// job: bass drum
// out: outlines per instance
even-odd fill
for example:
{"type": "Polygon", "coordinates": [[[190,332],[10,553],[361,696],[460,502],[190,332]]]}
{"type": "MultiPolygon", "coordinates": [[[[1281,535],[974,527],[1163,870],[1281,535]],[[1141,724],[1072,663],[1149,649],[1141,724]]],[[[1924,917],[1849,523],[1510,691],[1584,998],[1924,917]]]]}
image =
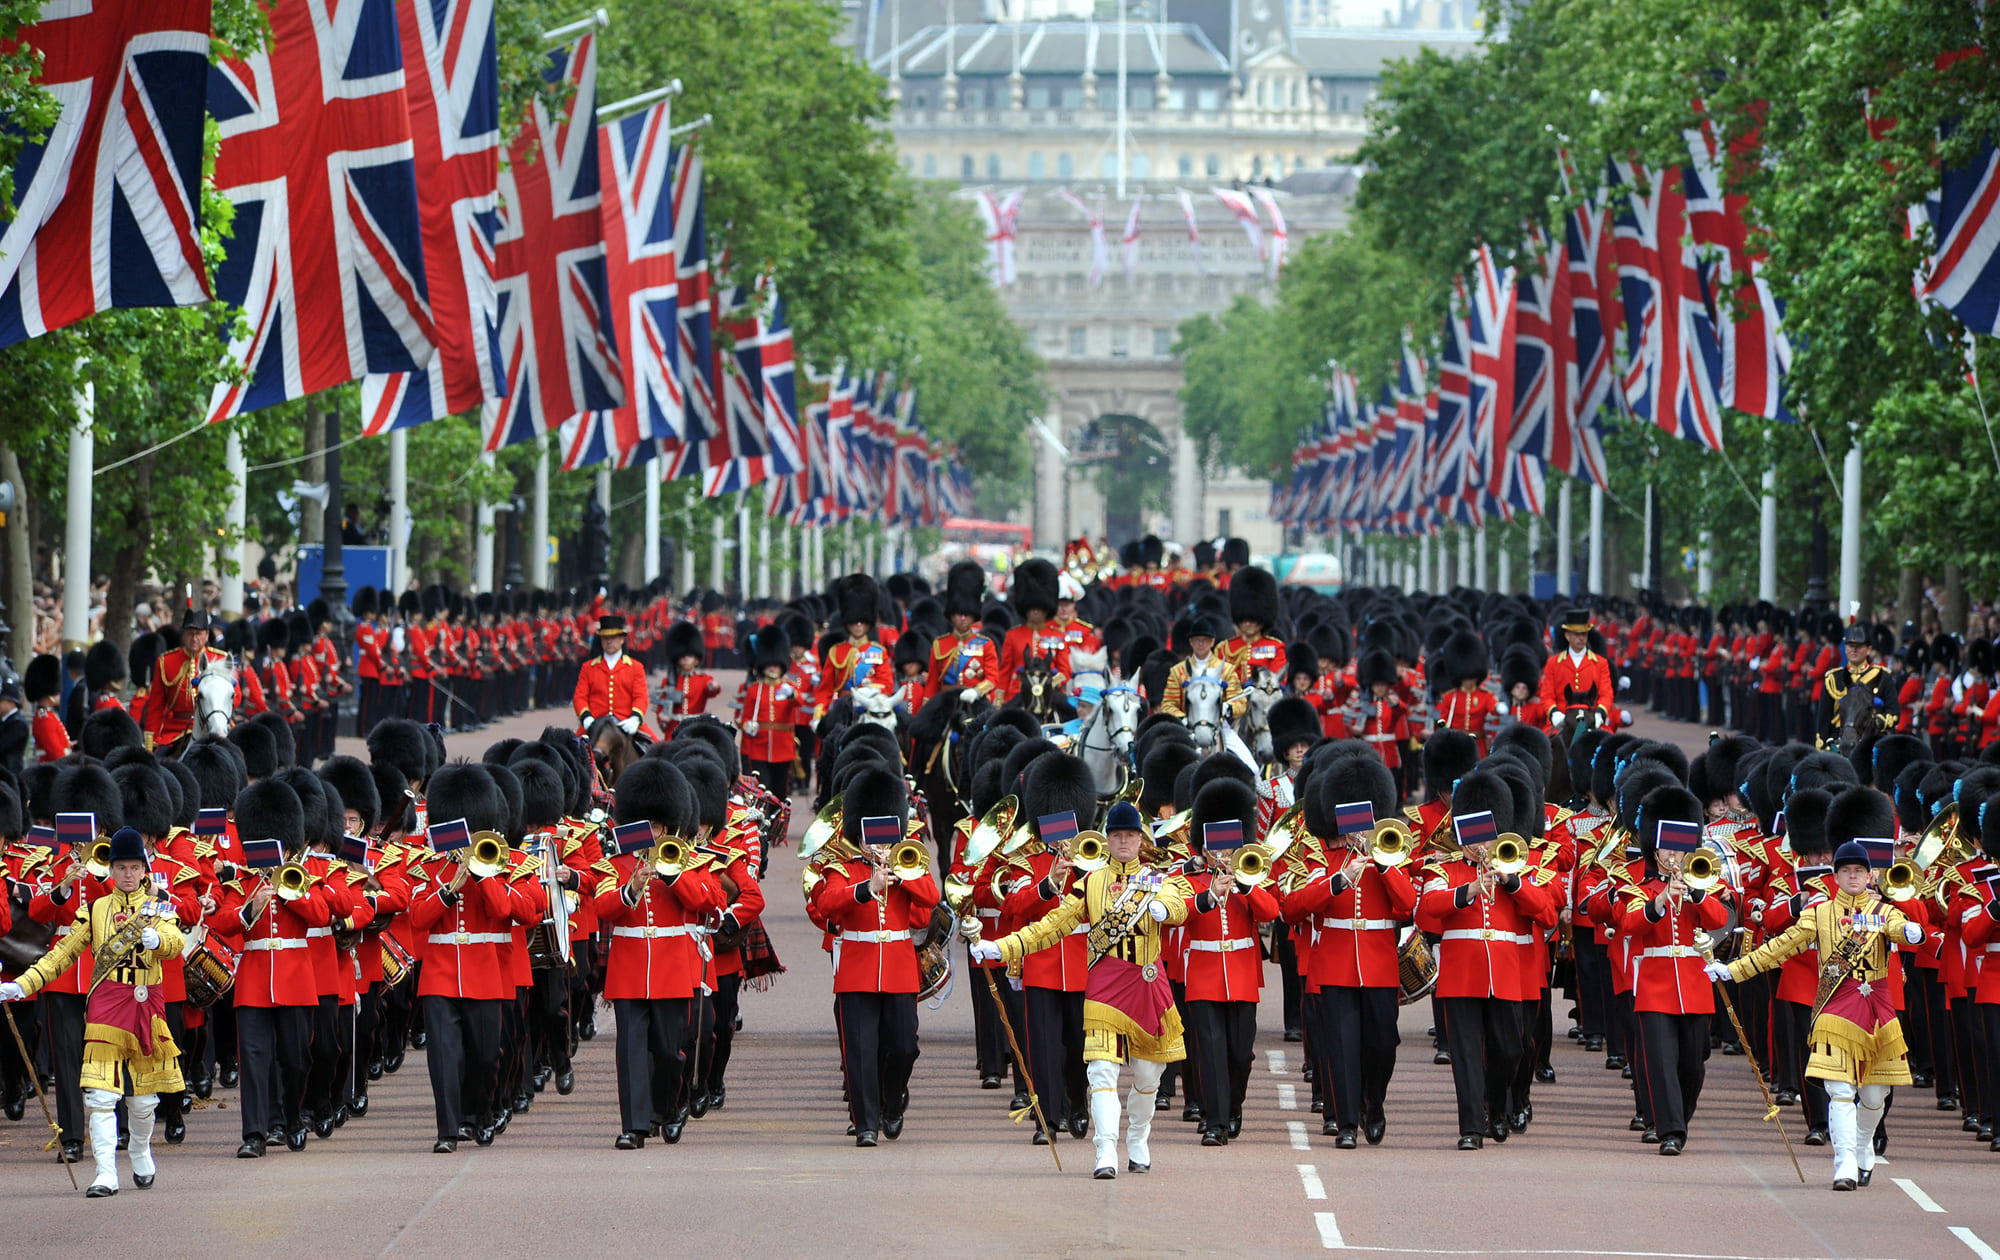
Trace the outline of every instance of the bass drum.
{"type": "Polygon", "coordinates": [[[1435,955],[1421,933],[1412,925],[1405,925],[1401,931],[1398,952],[1399,976],[1399,1005],[1410,1005],[1428,996],[1437,985],[1438,971],[1435,955]]]}
{"type": "Polygon", "coordinates": [[[956,918],[941,901],[934,909],[929,924],[915,937],[920,973],[919,1001],[931,1001],[935,1010],[949,993],[953,974],[951,947],[955,935],[956,918]]]}

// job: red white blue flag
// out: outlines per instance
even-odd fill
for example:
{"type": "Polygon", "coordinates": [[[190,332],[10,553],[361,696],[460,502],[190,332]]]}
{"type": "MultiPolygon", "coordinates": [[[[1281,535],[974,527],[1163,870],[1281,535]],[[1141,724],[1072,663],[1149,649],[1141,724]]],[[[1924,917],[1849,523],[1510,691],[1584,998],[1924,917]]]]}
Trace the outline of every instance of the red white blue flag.
{"type": "Polygon", "coordinates": [[[1630,360],[1626,380],[1626,405],[1635,419],[1711,449],[1722,449],[1721,398],[1722,352],[1703,286],[1695,247],[1687,241],[1687,209],[1680,168],[1654,169],[1612,161],[1609,175],[1623,208],[1615,215],[1616,249],[1630,360]]]}

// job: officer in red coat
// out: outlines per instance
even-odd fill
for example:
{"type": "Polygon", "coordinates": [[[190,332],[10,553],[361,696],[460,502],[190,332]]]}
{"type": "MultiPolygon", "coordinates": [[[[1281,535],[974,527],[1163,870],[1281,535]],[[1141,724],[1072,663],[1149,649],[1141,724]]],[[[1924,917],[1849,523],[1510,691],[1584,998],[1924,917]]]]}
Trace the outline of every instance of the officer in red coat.
{"type": "Polygon", "coordinates": [[[1543,670],[1540,698],[1549,704],[1552,725],[1573,708],[1595,709],[1597,726],[1611,726],[1614,691],[1608,661],[1591,646],[1592,623],[1588,609],[1571,608],[1563,615],[1560,627],[1568,648],[1549,659],[1543,670]]]}
{"type": "Polygon", "coordinates": [[[833,591],[839,612],[839,624],[849,636],[826,651],[812,718],[816,724],[842,695],[864,687],[872,687],[887,695],[895,686],[888,649],[870,635],[877,623],[881,595],[879,586],[872,577],[856,573],[836,580],[833,591]]]}
{"type": "Polygon", "coordinates": [[[1266,632],[1277,625],[1280,611],[1276,579],[1264,569],[1251,567],[1237,570],[1227,588],[1231,620],[1238,634],[1219,647],[1219,654],[1236,665],[1246,686],[1254,682],[1254,671],[1265,670],[1282,686],[1288,681],[1287,654],[1284,642],[1266,632]]]}
{"type": "Polygon", "coordinates": [[[938,885],[929,869],[907,879],[890,870],[889,850],[905,836],[910,801],[900,772],[872,767],[856,771],[845,790],[841,837],[862,856],[829,866],[813,895],[813,905],[826,922],[841,929],[834,985],[857,1147],[876,1147],[879,1136],[895,1139],[902,1133],[911,1072],[919,1053],[917,999],[922,976],[910,931],[928,924],[939,897],[938,885]]]}
{"type": "Polygon", "coordinates": [[[185,611],[180,630],[178,647],[162,654],[153,667],[144,706],[144,732],[148,748],[168,748],[185,739],[192,729],[196,714],[195,680],[212,661],[227,661],[225,653],[208,646],[215,624],[211,614],[191,606],[185,611]]]}
{"type": "Polygon", "coordinates": [[[600,618],[595,631],[599,652],[585,661],[579,672],[572,703],[585,734],[596,721],[608,717],[616,721],[627,734],[638,734],[643,725],[647,699],[645,667],[625,653],[628,626],[622,614],[606,614],[600,618]]]}
{"type": "Polygon", "coordinates": [[[751,772],[775,796],[785,800],[791,793],[790,771],[797,754],[796,729],[809,702],[787,675],[792,667],[789,636],[781,623],[774,622],[751,635],[752,676],[747,680],[737,702],[737,720],[741,733],[741,757],[751,772]]]}
{"type": "MultiPolygon", "coordinates": [[[[984,572],[976,562],[968,560],[955,563],[946,575],[945,608],[953,632],[939,637],[932,645],[927,683],[931,696],[951,690],[974,693],[974,698],[1002,699],[996,693],[1001,675],[1000,656],[992,638],[981,630],[977,623],[982,611],[984,592],[984,572]]],[[[1083,622],[1070,622],[1070,626],[1090,630],[1083,622]]]]}
{"type": "Polygon", "coordinates": [[[1068,644],[1054,620],[1060,600],[1059,577],[1052,563],[1036,557],[1023,562],[1014,569],[1009,603],[1022,616],[1022,623],[1008,630],[1000,650],[1001,690],[1010,699],[1021,687],[1020,674],[1032,658],[1049,661],[1065,687],[1072,671],[1068,644]]]}
{"type": "Polygon", "coordinates": [[[1196,891],[1183,932],[1187,950],[1184,1009],[1200,1064],[1195,1078],[1202,1100],[1203,1146],[1220,1146],[1241,1133],[1243,1103],[1255,1057],[1256,1012],[1261,990],[1263,964],[1259,925],[1279,917],[1279,904],[1267,882],[1254,886],[1238,881],[1233,867],[1242,845],[1257,840],[1257,794],[1239,780],[1222,777],[1201,787],[1194,804],[1188,836],[1205,868],[1187,878],[1196,891]]]}

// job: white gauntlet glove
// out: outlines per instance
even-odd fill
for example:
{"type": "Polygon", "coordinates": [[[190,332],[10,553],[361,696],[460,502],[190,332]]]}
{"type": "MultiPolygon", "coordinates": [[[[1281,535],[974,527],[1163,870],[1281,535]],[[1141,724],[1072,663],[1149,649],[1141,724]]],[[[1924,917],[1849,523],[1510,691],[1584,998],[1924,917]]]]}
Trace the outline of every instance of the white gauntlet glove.
{"type": "Polygon", "coordinates": [[[1169,917],[1168,907],[1162,902],[1156,900],[1148,904],[1148,911],[1153,920],[1157,923],[1164,924],[1169,917]]]}
{"type": "Polygon", "coordinates": [[[628,734],[636,734],[639,729],[641,719],[636,713],[618,722],[619,727],[628,734]]]}
{"type": "Polygon", "coordinates": [[[161,944],[161,938],[156,928],[148,927],[143,929],[140,935],[140,942],[145,950],[157,950],[161,944]]]}
{"type": "Polygon", "coordinates": [[[1708,977],[1713,981],[1720,982],[1729,980],[1731,976],[1729,964],[1716,960],[1711,960],[1705,965],[1704,970],[1708,977]]]}
{"type": "Polygon", "coordinates": [[[26,992],[21,984],[9,981],[11,982],[0,983],[0,1003],[21,1001],[26,999],[26,992]]]}
{"type": "Polygon", "coordinates": [[[981,940],[969,944],[969,954],[974,962],[998,962],[1003,958],[999,946],[991,941],[981,940]]]}
{"type": "Polygon", "coordinates": [[[963,703],[970,704],[977,702],[980,696],[979,690],[975,687],[967,687],[962,690],[960,694],[960,698],[963,703]]]}

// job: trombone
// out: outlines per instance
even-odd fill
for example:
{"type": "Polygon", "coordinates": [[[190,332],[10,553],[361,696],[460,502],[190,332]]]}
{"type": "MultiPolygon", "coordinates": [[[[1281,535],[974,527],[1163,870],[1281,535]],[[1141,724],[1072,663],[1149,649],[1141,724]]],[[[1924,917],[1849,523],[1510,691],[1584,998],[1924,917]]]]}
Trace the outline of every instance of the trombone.
{"type": "Polygon", "coordinates": [[[483,831],[474,834],[464,862],[467,870],[474,878],[486,878],[501,874],[508,867],[509,845],[505,838],[496,832],[483,831]]]}
{"type": "Polygon", "coordinates": [[[1106,839],[1101,833],[1094,831],[1082,831],[1076,836],[1070,857],[1072,867],[1086,874],[1103,868],[1109,861],[1108,844],[1106,839]]]}
{"type": "Polygon", "coordinates": [[[1383,868],[1401,866],[1411,861],[1414,855],[1414,839],[1409,827],[1398,819],[1390,818],[1379,821],[1370,833],[1368,853],[1370,859],[1383,868]]]}
{"type": "Polygon", "coordinates": [[[1529,864],[1525,841],[1517,834],[1509,832],[1501,835],[1496,839],[1487,853],[1486,868],[1497,876],[1517,876],[1525,873],[1529,864]]]}

